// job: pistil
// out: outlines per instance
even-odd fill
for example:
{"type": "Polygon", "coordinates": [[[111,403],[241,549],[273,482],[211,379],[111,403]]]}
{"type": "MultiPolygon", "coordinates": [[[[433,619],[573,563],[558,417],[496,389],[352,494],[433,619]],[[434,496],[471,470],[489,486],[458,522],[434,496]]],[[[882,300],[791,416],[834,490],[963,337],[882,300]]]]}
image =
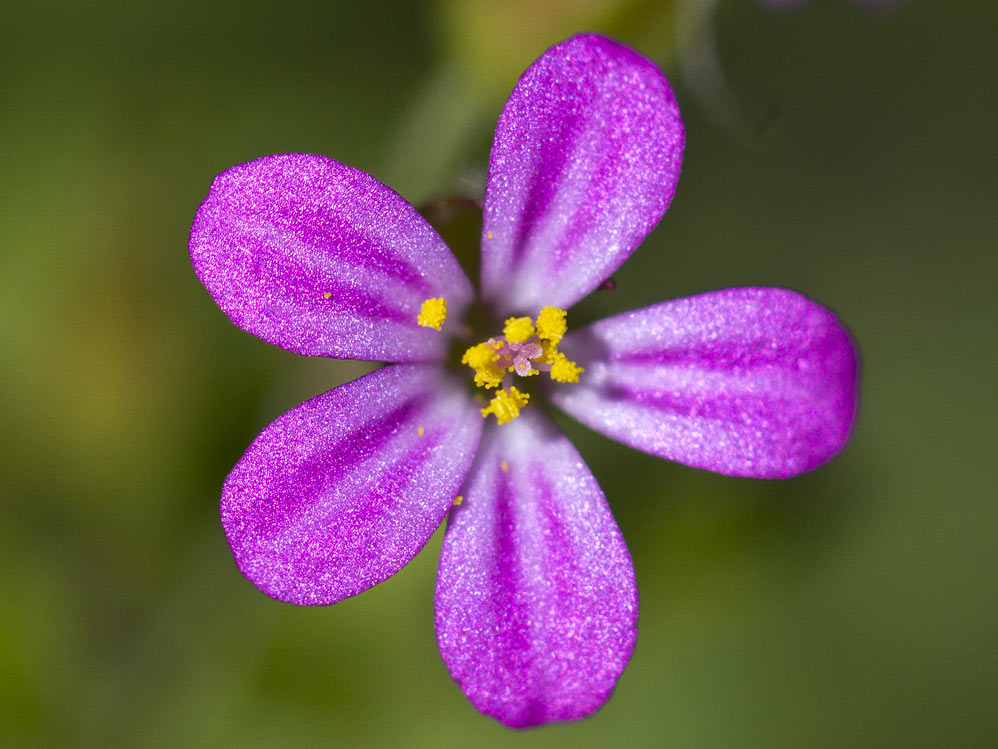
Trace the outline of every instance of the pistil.
{"type": "MultiPolygon", "coordinates": [[[[470,367],[474,372],[474,385],[488,390],[499,388],[487,406],[481,409],[483,419],[493,413],[499,425],[505,424],[518,417],[521,408],[527,405],[530,396],[511,385],[507,386],[507,373],[522,377],[535,376],[542,372],[548,373],[553,381],[564,383],[577,383],[584,369],[558,351],[558,346],[567,329],[566,310],[551,306],[545,306],[534,321],[529,317],[511,317],[504,322],[503,335],[471,346],[462,355],[461,363],[470,367]]],[[[439,330],[446,317],[446,301],[442,298],[432,298],[424,301],[417,319],[418,324],[439,330]]]]}

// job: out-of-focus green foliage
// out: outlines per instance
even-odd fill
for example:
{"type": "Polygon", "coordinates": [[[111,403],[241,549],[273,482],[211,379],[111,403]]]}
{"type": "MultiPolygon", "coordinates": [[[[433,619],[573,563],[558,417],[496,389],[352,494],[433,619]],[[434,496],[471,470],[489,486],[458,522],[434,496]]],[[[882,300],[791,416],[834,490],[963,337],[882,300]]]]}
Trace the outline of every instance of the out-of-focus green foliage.
{"type": "Polygon", "coordinates": [[[441,0],[437,19],[444,50],[490,96],[505,97],[511,84],[538,55],[538,51],[556,44],[568,35],[582,31],[594,31],[624,39],[646,54],[662,59],[670,56],[680,35],[680,29],[676,22],[676,5],[698,5],[706,8],[714,4],[691,0],[554,0],[544,3],[520,0],[498,3],[481,0],[441,0]]]}
{"type": "Polygon", "coordinates": [[[411,3],[113,2],[54,3],[4,3],[0,33],[0,237],[0,414],[0,581],[0,745],[373,746],[989,746],[997,732],[996,604],[995,311],[998,108],[995,5],[912,1],[892,14],[869,13],[833,0],[782,13],[734,0],[698,15],[696,2],[411,3]],[[218,523],[217,500],[223,478],[258,431],[292,405],[366,371],[367,365],[295,357],[235,330],[195,279],[185,251],[191,217],[217,171],[265,153],[321,152],[371,172],[416,202],[457,191],[480,198],[493,123],[520,69],[551,43],[588,28],[608,31],[667,65],[687,121],[688,147],[679,192],[664,222],[616,276],[617,291],[596,294],[570,313],[576,321],[722,286],[771,284],[793,287],[835,308],[856,334],[864,359],[863,410],[853,443],[834,464],[791,482],[755,482],[708,475],[638,454],[562,420],[603,486],[634,556],[643,605],[638,648],[609,705],[585,722],[514,734],[474,712],[445,673],[432,636],[432,592],[440,534],[408,569],[376,589],[328,609],[299,609],[268,600],[238,574],[218,523]],[[741,119],[716,114],[718,85],[741,119]]]}

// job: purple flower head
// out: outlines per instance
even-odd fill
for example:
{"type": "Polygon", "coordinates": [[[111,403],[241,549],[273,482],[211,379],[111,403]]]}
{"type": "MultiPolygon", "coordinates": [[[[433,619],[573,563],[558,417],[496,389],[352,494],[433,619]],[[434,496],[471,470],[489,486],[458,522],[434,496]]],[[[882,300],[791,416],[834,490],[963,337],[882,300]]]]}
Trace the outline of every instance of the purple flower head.
{"type": "Polygon", "coordinates": [[[785,478],[814,468],[834,456],[848,439],[857,405],[857,361],[852,340],[832,313],[793,291],[771,288],[727,289],[629,312],[571,331],[565,310],[602,283],[634,250],[662,217],[676,189],[684,144],[683,126],[672,89],[654,64],[607,38],[582,34],[547,51],[517,83],[497,124],[484,203],[480,305],[494,315],[488,329],[473,330],[467,314],[476,299],[474,288],[441,238],[411,205],[369,175],[322,156],[286,153],[235,166],[217,177],[194,222],[189,247],[196,272],[223,311],[242,329],[299,354],[393,362],[388,366],[307,401],[264,428],[226,480],[221,499],[222,522],[238,566],[257,587],[274,598],[302,605],[328,605],[361,592],[401,570],[449,516],[438,572],[435,623],[439,648],[449,671],[476,708],[511,727],[580,719],[606,701],[634,649],[638,604],[632,561],[600,487],[579,454],[534,401],[546,399],[594,429],[649,453],[728,475],[785,478]]]}

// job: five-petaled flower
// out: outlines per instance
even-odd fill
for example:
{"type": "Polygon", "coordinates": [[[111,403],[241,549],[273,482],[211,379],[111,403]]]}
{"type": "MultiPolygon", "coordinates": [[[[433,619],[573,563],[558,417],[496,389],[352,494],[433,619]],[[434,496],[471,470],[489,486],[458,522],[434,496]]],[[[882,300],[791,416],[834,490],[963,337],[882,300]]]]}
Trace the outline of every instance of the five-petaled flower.
{"type": "Polygon", "coordinates": [[[857,407],[857,366],[854,345],[833,314],[797,293],[777,288],[732,288],[627,312],[575,331],[568,329],[565,310],[604,281],[658,223],[674,195],[684,146],[684,130],[672,89],[654,64],[608,38],[582,34],[549,50],[528,69],[514,88],[497,125],[483,207],[480,295],[434,229],[403,198],[363,172],[318,155],[280,154],[233,167],[217,177],[193,224],[189,249],[197,275],[236,326],[296,353],[393,363],[297,406],[264,429],[228,476],[221,498],[222,523],[239,568],[263,593],[304,606],[331,604],[365,590],[397,572],[418,552],[448,514],[436,588],[435,621],[439,649],[449,670],[476,708],[510,726],[578,719],[596,710],[612,692],[635,644],[638,603],[631,558],[597,483],[578,453],[529,396],[547,400],[594,429],[648,453],[729,475],[782,478],[815,468],[835,455],[847,440],[857,407]],[[471,306],[487,310],[488,326],[473,331],[468,322],[471,306]]]}

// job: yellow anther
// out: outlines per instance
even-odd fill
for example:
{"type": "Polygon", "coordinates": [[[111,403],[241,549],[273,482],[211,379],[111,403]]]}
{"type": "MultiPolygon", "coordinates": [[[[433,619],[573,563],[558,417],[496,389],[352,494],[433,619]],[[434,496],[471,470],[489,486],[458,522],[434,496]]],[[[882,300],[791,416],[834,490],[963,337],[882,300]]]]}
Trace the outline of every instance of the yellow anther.
{"type": "Polygon", "coordinates": [[[447,312],[446,300],[442,298],[429,298],[422,303],[421,310],[417,317],[417,321],[420,326],[429,327],[433,328],[439,331],[443,322],[445,321],[447,312]]]}
{"type": "Polygon", "coordinates": [[[518,318],[510,318],[505,321],[504,334],[507,341],[511,343],[522,343],[526,341],[534,335],[535,329],[531,318],[527,317],[522,317],[518,318]]]}
{"type": "Polygon", "coordinates": [[[571,361],[562,353],[557,353],[551,367],[550,374],[552,379],[559,382],[568,383],[575,383],[579,382],[579,374],[586,370],[576,365],[576,363],[571,361]]]}
{"type": "Polygon", "coordinates": [[[500,468],[503,473],[507,473],[509,470],[509,466],[508,462],[504,459],[500,461],[500,468]]]}
{"type": "Polygon", "coordinates": [[[327,300],[331,298],[332,294],[331,292],[325,292],[323,296],[324,296],[324,299],[328,299],[327,300]]]}
{"type": "Polygon", "coordinates": [[[462,357],[461,363],[469,366],[476,370],[481,369],[491,364],[499,358],[492,346],[487,342],[483,342],[470,347],[465,352],[462,357]]]}
{"type": "MultiPolygon", "coordinates": [[[[509,372],[522,377],[534,376],[542,372],[548,372],[554,381],[565,383],[577,383],[584,369],[558,351],[559,344],[567,330],[565,309],[547,305],[537,314],[536,323],[529,317],[512,317],[506,320],[502,337],[489,339],[470,347],[464,352],[461,362],[475,370],[474,382],[479,387],[497,390],[494,397],[480,410],[484,418],[493,413],[499,424],[505,424],[518,417],[520,409],[527,404],[530,395],[519,392],[515,387],[503,388],[503,382],[509,372]]],[[[487,402],[479,396],[478,400],[481,404],[487,402]]]]}
{"type": "Polygon", "coordinates": [[[541,311],[537,318],[536,328],[538,337],[543,341],[550,341],[555,344],[559,342],[567,330],[566,311],[560,308],[550,306],[546,306],[541,311]]]}
{"type": "Polygon", "coordinates": [[[490,413],[495,415],[499,425],[505,424],[518,417],[520,408],[526,405],[529,399],[529,394],[520,393],[515,387],[510,387],[508,392],[504,389],[497,392],[488,407],[481,409],[482,417],[487,417],[490,413]]]}
{"type": "Polygon", "coordinates": [[[556,342],[546,340],[542,340],[540,344],[542,349],[542,355],[535,361],[545,364],[553,364],[556,360],[559,354],[556,342]]]}
{"type": "Polygon", "coordinates": [[[460,363],[470,366],[475,372],[475,384],[480,387],[491,388],[498,387],[501,383],[505,372],[500,368],[495,366],[494,362],[498,359],[494,344],[484,342],[468,348],[465,352],[460,363]]]}
{"type": "Polygon", "coordinates": [[[462,505],[463,499],[464,499],[462,495],[457,495],[452,503],[456,506],[462,505]]]}
{"type": "Polygon", "coordinates": [[[480,371],[475,373],[474,381],[475,385],[487,389],[491,389],[499,386],[502,382],[502,375],[501,370],[498,375],[491,372],[480,371]]]}
{"type": "Polygon", "coordinates": [[[423,426],[419,426],[418,429],[418,434],[419,436],[423,436],[425,434],[425,430],[423,426]]]}

